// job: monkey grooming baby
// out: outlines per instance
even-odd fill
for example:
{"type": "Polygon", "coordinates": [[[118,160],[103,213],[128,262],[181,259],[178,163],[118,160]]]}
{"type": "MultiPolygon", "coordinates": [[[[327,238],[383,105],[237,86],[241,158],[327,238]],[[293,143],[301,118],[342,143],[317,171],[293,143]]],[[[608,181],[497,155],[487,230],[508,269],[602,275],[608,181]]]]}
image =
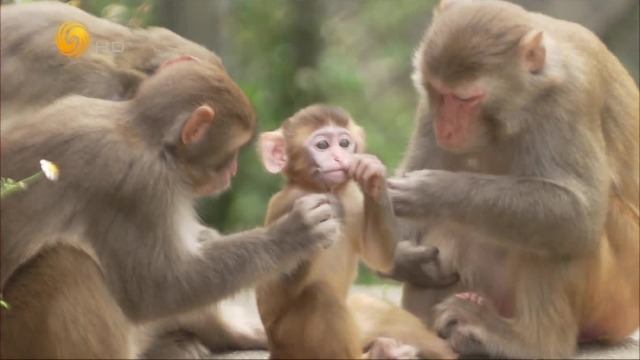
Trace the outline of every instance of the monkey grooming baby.
{"type": "MultiPolygon", "coordinates": [[[[221,69],[201,62],[184,59],[166,66],[143,82],[131,101],[112,101],[73,96],[58,100],[1,135],[1,176],[19,180],[33,173],[38,161],[45,156],[59,166],[60,178],[54,183],[41,182],[1,200],[1,292],[13,308],[2,314],[0,349],[4,358],[137,358],[150,349],[146,337],[161,322],[211,305],[267,277],[297,267],[300,261],[331,244],[340,224],[326,194],[297,197],[290,213],[267,226],[225,236],[201,224],[192,205],[195,197],[225,191],[236,171],[238,151],[252,139],[257,123],[250,103],[236,83],[221,69]]],[[[242,342],[236,332],[230,332],[227,325],[198,324],[197,330],[210,332],[212,340],[242,342]]]]}
{"type": "MultiPolygon", "coordinates": [[[[259,284],[256,291],[259,312],[267,333],[269,348],[272,358],[361,358],[364,344],[374,339],[364,339],[354,317],[346,302],[348,292],[357,272],[358,259],[362,258],[367,265],[376,270],[389,270],[393,262],[396,244],[394,233],[394,216],[386,189],[385,167],[377,157],[365,153],[364,132],[343,109],[324,105],[313,105],[299,111],[284,122],[278,130],[264,133],[260,136],[259,147],[262,161],[268,172],[285,174],[287,182],[283,189],[270,199],[265,224],[271,224],[289,212],[295,200],[303,195],[332,193],[342,206],[342,227],[332,247],[315,255],[293,271],[281,274],[259,284]]],[[[384,340],[378,346],[374,343],[369,356],[379,357],[415,355],[415,348],[384,340]]],[[[434,335],[423,339],[433,340],[431,354],[435,357],[455,357],[446,345],[434,335]]]]}
{"type": "Polygon", "coordinates": [[[578,341],[621,342],[638,328],[640,308],[639,154],[639,89],[621,63],[594,34],[580,25],[528,11],[510,2],[497,1],[441,0],[415,55],[413,79],[420,99],[416,114],[415,129],[398,177],[386,180],[396,215],[407,220],[399,229],[413,231],[396,253],[397,259],[392,275],[406,282],[403,294],[403,306],[432,326],[458,352],[464,355],[486,354],[503,358],[568,358],[574,354],[578,341]],[[404,253],[403,248],[428,250],[438,255],[425,262],[412,251],[404,253]]]}

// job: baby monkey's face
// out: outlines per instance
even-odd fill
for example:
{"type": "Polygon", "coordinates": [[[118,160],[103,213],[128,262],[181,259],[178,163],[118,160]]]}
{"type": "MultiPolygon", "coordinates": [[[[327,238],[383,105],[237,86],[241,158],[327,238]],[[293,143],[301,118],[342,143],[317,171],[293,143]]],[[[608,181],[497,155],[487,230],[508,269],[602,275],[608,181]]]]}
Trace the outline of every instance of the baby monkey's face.
{"type": "Polygon", "coordinates": [[[321,128],[313,132],[309,137],[306,143],[306,146],[313,165],[311,169],[311,176],[320,182],[329,185],[336,185],[344,183],[349,179],[348,173],[352,157],[355,151],[355,141],[352,134],[345,128],[331,125],[321,128]]]}

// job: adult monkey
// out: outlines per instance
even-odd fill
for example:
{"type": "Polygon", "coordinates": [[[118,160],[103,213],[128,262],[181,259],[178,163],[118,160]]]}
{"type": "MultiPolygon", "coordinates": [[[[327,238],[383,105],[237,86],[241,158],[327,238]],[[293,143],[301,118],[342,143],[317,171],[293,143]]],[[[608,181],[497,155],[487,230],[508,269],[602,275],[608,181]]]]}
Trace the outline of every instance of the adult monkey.
{"type": "Polygon", "coordinates": [[[214,303],[267,276],[291,269],[322,246],[330,245],[339,227],[332,199],[325,194],[298,198],[290,214],[270,226],[226,236],[199,224],[192,205],[193,196],[220,192],[227,188],[236,170],[238,149],[249,142],[256,130],[255,116],[246,97],[224,71],[198,62],[185,60],[172,64],[144,81],[133,100],[116,102],[75,96],[59,100],[1,135],[1,177],[22,179],[36,171],[38,160],[45,156],[60,167],[60,178],[56,183],[41,182],[3,199],[1,205],[1,281],[3,295],[13,308],[2,316],[2,356],[8,358],[133,358],[147,350],[140,331],[156,325],[155,321],[214,303]]]}
{"type": "MultiPolygon", "coordinates": [[[[182,58],[194,57],[204,64],[224,71],[221,60],[212,52],[163,28],[132,29],[91,15],[75,7],[57,2],[39,2],[27,4],[2,5],[0,27],[1,116],[3,132],[11,131],[12,127],[30,117],[28,114],[64,96],[74,94],[109,100],[129,100],[135,95],[141,82],[156,72],[159,68],[182,58]],[[58,49],[54,40],[58,29],[63,22],[77,22],[85,27],[91,39],[92,46],[80,57],[65,57],[58,49]],[[93,44],[120,44],[123,48],[95,48],[93,44]]],[[[157,346],[152,346],[153,351],[144,355],[154,357],[172,353],[168,349],[179,343],[192,358],[207,351],[192,341],[182,341],[195,337],[210,350],[221,351],[228,349],[266,348],[266,339],[261,329],[242,327],[238,318],[232,323],[221,317],[217,308],[209,306],[205,309],[181,316],[154,328],[157,346]]]]}
{"type": "MultiPolygon", "coordinates": [[[[57,2],[34,2],[36,3],[2,5],[0,16],[0,63],[2,110],[2,129],[8,128],[21,119],[26,112],[48,104],[61,97],[72,94],[111,100],[126,100],[132,98],[141,82],[156,71],[161,64],[184,55],[190,55],[216,67],[223,68],[221,60],[212,52],[163,28],[132,29],[91,15],[75,7],[57,2]],[[65,22],[81,23],[91,38],[91,46],[79,57],[64,56],[58,49],[55,41],[58,28],[65,22]],[[117,48],[104,48],[106,44],[117,44],[117,48]]],[[[68,39],[70,45],[74,45],[73,39],[68,39]]]]}
{"type": "Polygon", "coordinates": [[[399,176],[388,181],[396,214],[415,222],[413,240],[424,246],[399,248],[394,276],[406,279],[402,305],[429,322],[461,354],[485,353],[508,358],[568,357],[575,351],[577,341],[619,342],[638,328],[639,186],[639,127],[638,88],[621,64],[591,32],[576,24],[525,11],[520,6],[498,1],[441,1],[416,55],[414,80],[420,94],[416,128],[399,176]],[[452,287],[428,288],[445,282],[441,278],[458,272],[461,280],[452,287]],[[414,261],[421,250],[431,257],[436,253],[430,246],[440,248],[436,261],[414,261]],[[408,270],[423,269],[421,275],[408,270]]]}

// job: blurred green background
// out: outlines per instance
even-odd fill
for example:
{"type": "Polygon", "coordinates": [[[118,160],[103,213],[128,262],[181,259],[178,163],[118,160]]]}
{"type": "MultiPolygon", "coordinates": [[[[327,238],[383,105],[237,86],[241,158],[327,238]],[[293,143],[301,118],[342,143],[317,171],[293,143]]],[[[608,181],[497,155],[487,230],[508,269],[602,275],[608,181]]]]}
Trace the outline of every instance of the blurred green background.
{"type": "MultiPolygon", "coordinates": [[[[257,112],[260,131],[272,130],[298,109],[315,102],[326,102],[345,107],[367,132],[368,151],[382,158],[391,173],[401,160],[412,128],[416,97],[410,78],[412,55],[431,17],[431,8],[438,2],[433,0],[151,0],[143,1],[73,0],[72,4],[99,16],[133,27],[163,26],[216,52],[223,60],[226,68],[250,98],[257,112]]],[[[635,0],[517,0],[525,8],[583,24],[600,36],[620,59],[638,82],[638,36],[639,2],[635,0]]],[[[255,147],[249,147],[241,153],[240,168],[231,191],[216,199],[201,199],[198,204],[198,210],[203,220],[224,232],[242,230],[262,223],[268,200],[283,184],[281,177],[268,174],[259,163],[255,147]]],[[[361,271],[359,282],[370,282],[374,277],[367,271],[361,271]]]]}

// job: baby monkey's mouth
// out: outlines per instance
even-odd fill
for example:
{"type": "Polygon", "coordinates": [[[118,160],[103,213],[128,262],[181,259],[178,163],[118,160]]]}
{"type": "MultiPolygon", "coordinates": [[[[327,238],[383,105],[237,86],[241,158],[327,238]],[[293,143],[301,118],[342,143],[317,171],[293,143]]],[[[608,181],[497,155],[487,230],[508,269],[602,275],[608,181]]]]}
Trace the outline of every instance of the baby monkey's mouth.
{"type": "Polygon", "coordinates": [[[327,185],[331,186],[345,183],[348,179],[348,169],[340,167],[325,169],[317,169],[316,176],[319,181],[327,185]]]}

